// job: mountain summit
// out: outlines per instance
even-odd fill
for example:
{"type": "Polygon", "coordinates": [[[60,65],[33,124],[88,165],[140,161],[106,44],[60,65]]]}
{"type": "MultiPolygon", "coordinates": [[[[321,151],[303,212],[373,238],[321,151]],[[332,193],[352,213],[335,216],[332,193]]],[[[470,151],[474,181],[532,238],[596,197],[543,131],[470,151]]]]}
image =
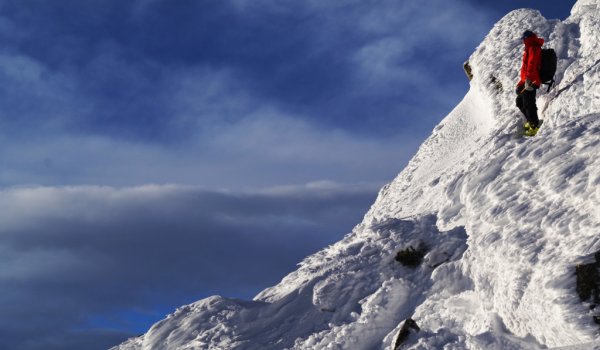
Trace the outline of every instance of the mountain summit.
{"type": "Polygon", "coordinates": [[[598,276],[600,241],[600,37],[600,0],[579,0],[565,21],[545,19],[538,11],[527,9],[513,11],[498,22],[467,61],[472,75],[470,91],[449,115],[443,119],[400,175],[383,189],[362,222],[341,241],[305,259],[297,270],[286,277],[277,285],[262,291],[250,302],[214,296],[183,307],[153,326],[147,333],[117,346],[112,350],[219,349],[539,349],[559,347],[566,349],[591,349],[600,335],[600,283],[598,276]],[[555,88],[548,93],[542,88],[538,96],[539,113],[545,124],[533,139],[516,135],[523,122],[515,105],[515,89],[522,51],[521,33],[528,28],[547,40],[545,46],[554,48],[559,59],[555,88]]]}

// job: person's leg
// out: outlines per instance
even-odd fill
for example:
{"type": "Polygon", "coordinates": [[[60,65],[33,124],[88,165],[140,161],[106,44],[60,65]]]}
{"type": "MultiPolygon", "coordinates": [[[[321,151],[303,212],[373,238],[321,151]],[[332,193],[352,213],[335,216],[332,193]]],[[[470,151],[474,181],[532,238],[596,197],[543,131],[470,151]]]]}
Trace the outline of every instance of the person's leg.
{"type": "Polygon", "coordinates": [[[532,127],[536,127],[539,125],[539,121],[537,112],[536,99],[536,90],[528,91],[526,90],[520,95],[524,97],[522,100],[524,113],[528,121],[532,127]]]}
{"type": "Polygon", "coordinates": [[[527,114],[525,109],[524,108],[523,99],[523,95],[522,93],[518,95],[517,96],[516,101],[516,105],[526,118],[527,118],[527,114]]]}

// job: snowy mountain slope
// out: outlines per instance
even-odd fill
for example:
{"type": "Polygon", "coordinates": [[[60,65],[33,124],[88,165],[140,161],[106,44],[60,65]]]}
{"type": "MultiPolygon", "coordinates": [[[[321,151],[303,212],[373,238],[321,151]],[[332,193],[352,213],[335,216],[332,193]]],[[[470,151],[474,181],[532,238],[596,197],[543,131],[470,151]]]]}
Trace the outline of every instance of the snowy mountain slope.
{"type": "Polygon", "coordinates": [[[594,253],[600,250],[600,42],[600,0],[579,0],[566,21],[548,21],[535,10],[515,10],[499,21],[469,59],[474,75],[470,90],[461,103],[441,122],[401,174],[383,190],[361,224],[341,241],[304,260],[298,270],[285,277],[281,283],[260,293],[253,301],[233,300],[215,296],[181,308],[138,338],[133,339],[113,349],[393,349],[404,320],[411,317],[421,330],[411,332],[402,348],[419,349],[529,349],[563,346],[567,349],[592,349],[600,334],[588,304],[581,302],[576,291],[575,265],[592,262],[594,253]],[[548,94],[540,93],[537,101],[544,126],[536,138],[515,137],[520,126],[519,113],[513,103],[522,46],[519,36],[524,29],[534,29],[556,50],[560,61],[556,88],[548,94]],[[404,266],[394,259],[398,251],[409,247],[426,249],[425,258],[417,267],[404,266]]]}

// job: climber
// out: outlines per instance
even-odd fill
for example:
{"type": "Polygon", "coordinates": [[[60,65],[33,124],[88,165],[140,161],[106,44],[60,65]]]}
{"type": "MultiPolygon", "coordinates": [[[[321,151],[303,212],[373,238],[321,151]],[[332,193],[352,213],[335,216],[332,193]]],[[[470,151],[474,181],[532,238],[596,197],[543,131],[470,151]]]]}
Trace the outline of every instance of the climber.
{"type": "Polygon", "coordinates": [[[520,79],[516,89],[517,97],[516,102],[517,106],[524,115],[527,120],[524,126],[526,136],[534,136],[539,129],[541,123],[538,118],[536,102],[536,90],[541,86],[540,76],[541,54],[541,47],[544,43],[544,39],[538,38],[536,34],[530,30],[526,30],[522,36],[523,42],[525,46],[520,74],[520,79]]]}

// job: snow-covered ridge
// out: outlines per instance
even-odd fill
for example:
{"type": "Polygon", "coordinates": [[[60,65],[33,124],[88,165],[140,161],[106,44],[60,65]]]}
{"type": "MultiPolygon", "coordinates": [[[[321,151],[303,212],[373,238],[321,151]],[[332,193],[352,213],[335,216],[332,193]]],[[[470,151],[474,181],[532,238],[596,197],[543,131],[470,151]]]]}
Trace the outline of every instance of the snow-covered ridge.
{"type": "Polygon", "coordinates": [[[145,334],[113,349],[394,349],[403,321],[411,317],[419,327],[402,343],[402,349],[529,349],[565,346],[569,349],[590,349],[600,333],[592,317],[598,313],[580,300],[576,290],[575,265],[592,261],[594,252],[600,251],[600,50],[600,0],[579,0],[566,21],[547,20],[534,10],[515,10],[499,21],[469,59],[474,75],[470,90],[463,100],[435,129],[412,160],[393,182],[385,186],[363,221],[341,241],[304,260],[298,270],[285,277],[281,283],[260,293],[253,301],[232,300],[216,296],[183,307],[154,326],[145,334]],[[516,137],[521,122],[513,99],[523,45],[518,38],[524,29],[532,29],[547,39],[546,46],[555,48],[559,58],[556,88],[548,94],[540,91],[537,103],[544,126],[536,138],[516,137]],[[427,253],[417,267],[404,266],[394,259],[398,250],[425,245],[427,253]]]}

